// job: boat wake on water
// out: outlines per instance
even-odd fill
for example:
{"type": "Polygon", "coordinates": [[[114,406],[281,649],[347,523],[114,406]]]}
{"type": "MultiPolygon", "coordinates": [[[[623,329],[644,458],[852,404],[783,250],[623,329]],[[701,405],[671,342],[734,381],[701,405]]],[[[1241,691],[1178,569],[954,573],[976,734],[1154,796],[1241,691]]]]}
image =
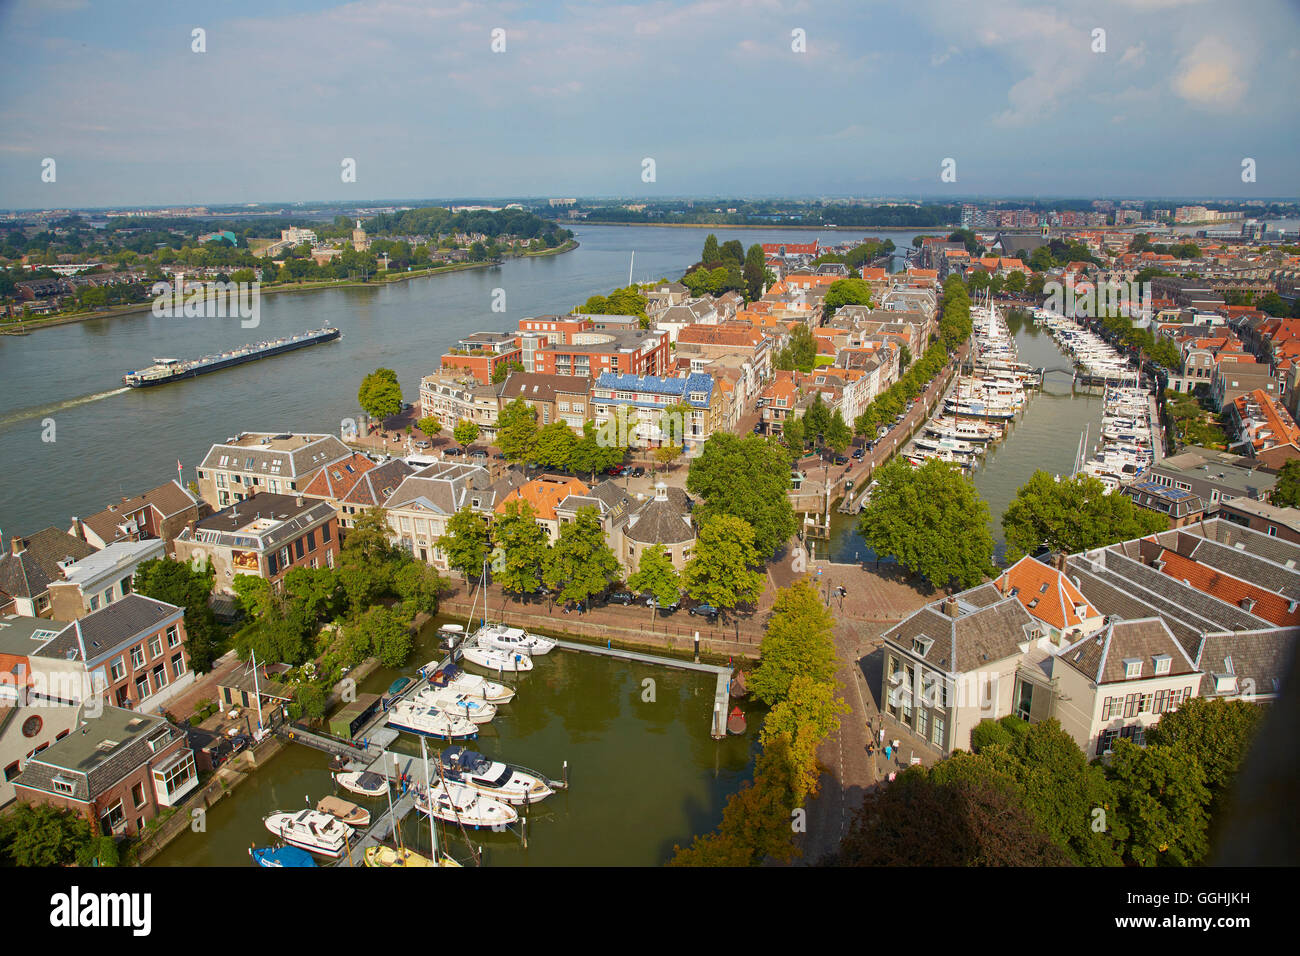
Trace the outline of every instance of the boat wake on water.
{"type": "Polygon", "coordinates": [[[0,429],[17,423],[43,417],[75,407],[115,396],[130,391],[129,387],[124,386],[105,391],[16,410],[0,417],[0,429]]]}

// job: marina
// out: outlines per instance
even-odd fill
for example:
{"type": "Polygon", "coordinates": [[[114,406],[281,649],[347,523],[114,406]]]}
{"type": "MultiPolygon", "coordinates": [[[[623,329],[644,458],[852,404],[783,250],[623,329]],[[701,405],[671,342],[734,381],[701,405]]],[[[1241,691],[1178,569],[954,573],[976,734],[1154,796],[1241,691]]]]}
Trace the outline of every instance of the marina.
{"type": "MultiPolygon", "coordinates": [[[[439,782],[439,755],[445,755],[441,775],[463,760],[464,771],[480,763],[456,755],[468,752],[532,777],[553,793],[513,805],[522,819],[497,832],[490,827],[460,833],[460,826],[440,824],[439,848],[467,866],[479,856],[483,865],[545,865],[562,863],[658,865],[671,856],[672,847],[715,825],[725,799],[750,774],[756,740],[752,734],[711,739],[719,707],[724,725],[733,702],[724,702],[732,668],[557,639],[554,653],[537,658],[535,671],[515,677],[515,696],[470,744],[427,739],[431,780],[439,782]],[[641,825],[628,828],[625,821],[634,815],[641,825]]],[[[415,797],[425,779],[419,737],[384,726],[382,711],[349,742],[292,728],[296,738],[237,789],[208,810],[209,828],[224,835],[219,841],[186,831],[149,865],[249,865],[249,843],[264,846],[269,835],[260,818],[274,812],[301,812],[305,793],[315,801],[332,792],[371,811],[372,823],[354,833],[341,857],[317,857],[315,865],[360,865],[382,852],[392,865],[421,865],[416,858],[430,859],[429,818],[416,811],[415,797]],[[397,834],[411,864],[394,863],[397,834]],[[339,785],[343,778],[373,795],[339,785]]],[[[413,678],[400,692],[411,699],[432,686],[410,665],[400,671],[378,670],[360,683],[359,692],[381,695],[402,677],[413,678]]],[[[413,660],[429,660],[440,649],[436,623],[423,629],[413,660]]]]}

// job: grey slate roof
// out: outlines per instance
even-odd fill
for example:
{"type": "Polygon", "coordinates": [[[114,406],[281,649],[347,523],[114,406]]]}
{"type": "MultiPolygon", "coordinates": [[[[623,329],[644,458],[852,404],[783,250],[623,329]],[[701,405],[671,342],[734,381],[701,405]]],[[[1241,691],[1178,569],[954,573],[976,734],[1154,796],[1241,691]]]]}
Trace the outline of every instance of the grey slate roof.
{"type": "Polygon", "coordinates": [[[291,434],[280,436],[269,433],[252,433],[243,437],[251,444],[234,443],[214,444],[202,461],[200,468],[265,474],[287,479],[301,478],[332,462],[348,457],[352,451],[333,435],[291,434]],[[271,444],[265,445],[255,443],[264,437],[271,440],[271,444]],[[271,468],[272,462],[280,462],[279,471],[271,468]]]}
{"type": "Polygon", "coordinates": [[[885,633],[884,638],[910,653],[915,654],[937,669],[948,673],[959,674],[977,670],[988,662],[1002,660],[1019,653],[1021,645],[1031,641],[1031,633],[1039,625],[1015,597],[1004,598],[991,583],[955,595],[959,614],[955,618],[944,612],[945,599],[927,605],[885,633]],[[930,640],[929,648],[923,654],[913,646],[918,637],[930,640]]]}
{"type": "Polygon", "coordinates": [[[414,473],[415,469],[399,458],[384,462],[363,474],[339,503],[366,508],[385,505],[389,498],[405,478],[414,473]]]}
{"type": "Polygon", "coordinates": [[[1082,638],[1061,651],[1059,658],[1097,684],[1121,682],[1125,680],[1125,659],[1136,659],[1142,662],[1143,668],[1139,680],[1154,677],[1153,657],[1166,654],[1171,658],[1169,675],[1195,674],[1195,663],[1161,618],[1151,617],[1145,619],[1116,621],[1094,634],[1082,638]]]}
{"type": "Polygon", "coordinates": [[[690,498],[684,490],[678,487],[666,487],[666,499],[650,498],[629,515],[625,536],[638,543],[647,545],[660,544],[668,545],[682,543],[696,539],[696,531],[690,516],[690,498]]]}
{"type": "Polygon", "coordinates": [[[0,591],[13,596],[30,599],[45,593],[50,582],[62,580],[59,562],[66,558],[80,560],[95,552],[95,548],[83,540],[54,527],[50,527],[13,540],[22,542],[23,550],[17,554],[10,550],[0,556],[0,591]]]}
{"type": "Polygon", "coordinates": [[[157,751],[183,736],[180,730],[161,718],[110,706],[104,708],[101,716],[85,719],[86,726],[75,731],[28,760],[21,774],[12,781],[15,785],[55,793],[53,782],[57,775],[73,784],[72,800],[90,802],[151,759],[157,751]],[[114,748],[99,747],[109,742],[117,743],[114,748]]]}
{"type": "Polygon", "coordinates": [[[1231,673],[1237,677],[1236,692],[1246,692],[1251,689],[1255,695],[1267,696],[1279,693],[1296,647],[1300,629],[1290,628],[1247,633],[1207,635],[1197,665],[1204,674],[1199,692],[1201,696],[1216,696],[1215,675],[1231,673]]]}
{"type": "Polygon", "coordinates": [[[84,661],[89,666],[145,634],[158,630],[165,622],[174,617],[178,619],[183,615],[183,608],[132,593],[68,625],[46,644],[40,647],[37,652],[40,656],[84,661]]]}

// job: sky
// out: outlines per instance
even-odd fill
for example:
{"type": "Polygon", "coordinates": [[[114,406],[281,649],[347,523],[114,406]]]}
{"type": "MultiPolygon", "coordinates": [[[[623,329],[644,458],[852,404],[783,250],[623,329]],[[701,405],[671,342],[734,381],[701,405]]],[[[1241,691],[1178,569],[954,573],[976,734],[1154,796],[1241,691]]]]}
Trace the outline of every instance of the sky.
{"type": "Polygon", "coordinates": [[[762,0],[506,3],[447,0],[151,0],[1,0],[0,209],[358,200],[418,197],[611,196],[646,198],[686,196],[1117,197],[1294,198],[1300,190],[1300,0],[908,0],[799,3],[762,0]],[[1242,182],[1244,160],[1254,160],[1255,182],[1242,182]],[[346,159],[355,160],[355,182],[342,181],[346,159]],[[947,159],[956,181],[940,179],[947,159]],[[54,182],[41,179],[52,158],[54,182]]]}

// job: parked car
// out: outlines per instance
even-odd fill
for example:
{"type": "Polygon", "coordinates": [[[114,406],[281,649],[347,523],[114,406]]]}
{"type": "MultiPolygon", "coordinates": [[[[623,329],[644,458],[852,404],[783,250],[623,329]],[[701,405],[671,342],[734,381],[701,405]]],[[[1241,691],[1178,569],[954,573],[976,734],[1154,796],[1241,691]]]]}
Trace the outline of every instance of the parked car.
{"type": "Polygon", "coordinates": [[[470,457],[477,459],[486,460],[488,457],[487,451],[480,449],[475,449],[470,453],[470,457]]]}
{"type": "Polygon", "coordinates": [[[636,466],[630,471],[631,477],[637,478],[645,476],[645,468],[641,466],[636,466]]]}
{"type": "Polygon", "coordinates": [[[620,464],[615,464],[606,469],[606,474],[612,476],[621,476],[626,468],[620,464]]]}
{"type": "Polygon", "coordinates": [[[505,461],[507,456],[503,453],[497,453],[492,457],[496,460],[505,461]]]}
{"type": "Polygon", "coordinates": [[[842,455],[835,455],[832,463],[838,466],[847,465],[850,459],[846,456],[842,455]]]}
{"type": "Polygon", "coordinates": [[[654,608],[660,611],[669,612],[677,610],[680,606],[680,601],[676,600],[666,605],[659,603],[657,599],[654,595],[650,595],[646,601],[646,606],[654,608]]]}
{"type": "Polygon", "coordinates": [[[459,456],[464,454],[464,450],[457,446],[451,446],[444,450],[444,455],[449,456],[459,456]]]}
{"type": "Polygon", "coordinates": [[[690,608],[688,612],[692,615],[705,617],[710,622],[715,621],[719,614],[719,609],[711,605],[705,604],[700,604],[690,608]]]}
{"type": "Polygon", "coordinates": [[[859,461],[864,460],[866,449],[860,445],[852,454],[852,458],[859,461]]]}
{"type": "Polygon", "coordinates": [[[623,606],[629,606],[637,600],[635,595],[631,592],[626,590],[616,590],[608,595],[606,599],[607,603],[615,604],[619,604],[623,606]]]}
{"type": "Polygon", "coordinates": [[[424,440],[418,440],[414,443],[415,447],[419,448],[426,449],[431,447],[431,442],[424,440]]]}

